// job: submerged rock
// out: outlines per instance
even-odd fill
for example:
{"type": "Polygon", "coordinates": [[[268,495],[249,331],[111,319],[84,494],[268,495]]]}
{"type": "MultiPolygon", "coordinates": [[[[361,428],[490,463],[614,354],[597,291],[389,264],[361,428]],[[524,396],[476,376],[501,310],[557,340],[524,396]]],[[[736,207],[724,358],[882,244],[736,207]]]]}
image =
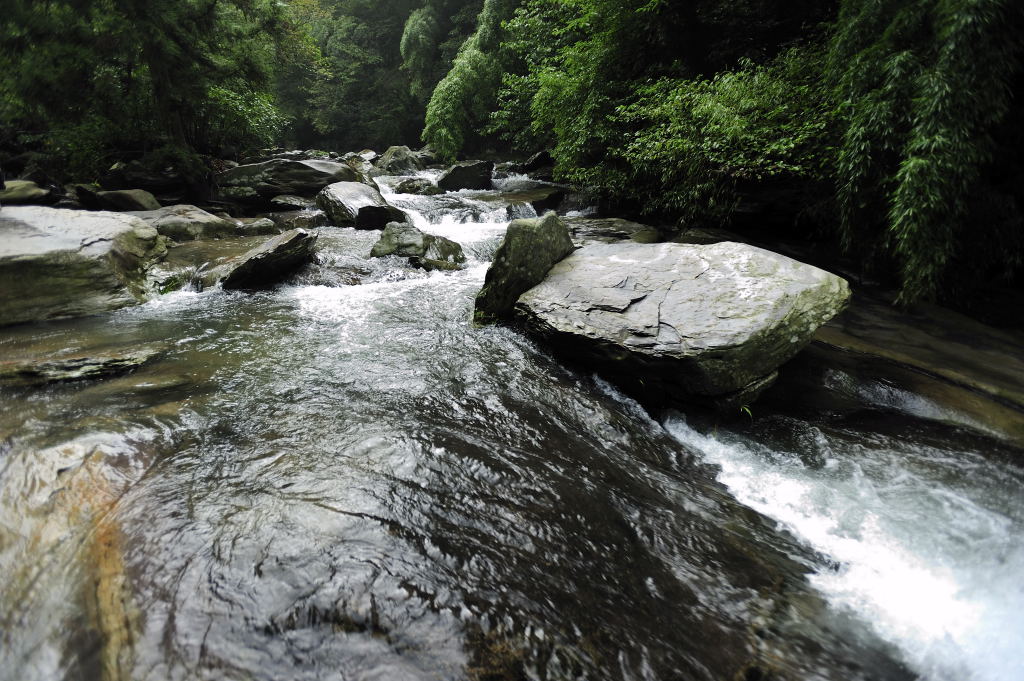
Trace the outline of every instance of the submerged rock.
{"type": "Polygon", "coordinates": [[[210,287],[219,282],[224,289],[256,289],[269,288],[297,270],[311,259],[318,235],[314,232],[298,229],[277,236],[238,257],[203,274],[201,280],[204,287],[210,287]]]}
{"type": "Polygon", "coordinates": [[[410,174],[424,169],[424,165],[417,154],[406,146],[391,146],[380,158],[376,160],[375,167],[384,174],[393,175],[410,174]]]}
{"type": "Polygon", "coordinates": [[[589,244],[553,267],[542,283],[520,296],[515,313],[528,330],[575,359],[598,366],[603,373],[649,403],[662,404],[689,400],[719,405],[748,403],[773,380],[776,369],[803,349],[817,329],[843,309],[849,297],[848,283],[838,276],[769,251],[742,244],[727,242],[704,246],[676,244],[589,244]]]}
{"type": "Polygon", "coordinates": [[[372,248],[370,257],[382,257],[393,255],[410,258],[410,263],[428,270],[449,270],[458,269],[466,260],[462,247],[457,243],[446,238],[425,233],[407,223],[388,223],[381,238],[372,248]]]}
{"type": "Polygon", "coordinates": [[[254,203],[265,203],[281,195],[297,194],[303,196],[312,196],[326,186],[336,182],[358,180],[356,171],[347,164],[332,161],[275,159],[259,163],[244,165],[229,169],[217,176],[220,195],[226,199],[254,203]]]}
{"type": "Polygon", "coordinates": [[[276,222],[268,217],[253,217],[251,218],[232,218],[228,219],[236,228],[235,233],[240,236],[270,235],[279,233],[283,231],[276,222]]]}
{"type": "Polygon", "coordinates": [[[627,240],[639,243],[652,243],[663,240],[663,234],[655,227],[618,218],[600,218],[567,217],[562,218],[569,228],[575,240],[583,244],[594,242],[612,243],[627,240]]]}
{"type": "Polygon", "coordinates": [[[130,211],[123,214],[140,218],[157,230],[160,234],[178,241],[219,238],[238,234],[238,226],[230,221],[207,212],[193,205],[181,204],[150,211],[130,211]]]}
{"type": "Polygon", "coordinates": [[[15,205],[49,203],[52,199],[51,192],[38,186],[35,182],[24,180],[13,180],[5,182],[5,188],[0,190],[0,206],[7,205],[15,205]]]}
{"type": "Polygon", "coordinates": [[[327,187],[317,195],[317,204],[335,225],[353,225],[358,229],[382,229],[390,222],[407,222],[406,213],[388,204],[377,190],[367,185],[355,182],[338,182],[327,187]]]}
{"type": "Polygon", "coordinates": [[[18,385],[41,385],[49,383],[98,378],[119,375],[145,364],[162,353],[164,348],[156,346],[145,346],[128,349],[93,353],[86,355],[68,355],[8,361],[0,361],[0,382],[18,385]]]}
{"type": "Polygon", "coordinates": [[[149,268],[166,254],[166,244],[156,230],[139,219],[123,213],[77,211],[28,206],[3,208],[0,212],[0,326],[47,319],[84,316],[117,309],[144,301],[149,293],[145,275],[149,268]]]}
{"type": "Polygon", "coordinates": [[[487,161],[467,161],[456,164],[444,172],[438,180],[437,185],[443,192],[456,191],[465,189],[474,190],[488,190],[492,188],[492,176],[494,168],[493,162],[487,161]]]}
{"type": "Polygon", "coordinates": [[[510,223],[503,242],[496,252],[493,262],[486,274],[484,286],[476,298],[474,318],[477,323],[489,323],[510,317],[517,299],[528,290],[541,282],[553,265],[572,253],[574,246],[565,223],[555,213],[549,213],[540,218],[516,220],[510,223]]]}

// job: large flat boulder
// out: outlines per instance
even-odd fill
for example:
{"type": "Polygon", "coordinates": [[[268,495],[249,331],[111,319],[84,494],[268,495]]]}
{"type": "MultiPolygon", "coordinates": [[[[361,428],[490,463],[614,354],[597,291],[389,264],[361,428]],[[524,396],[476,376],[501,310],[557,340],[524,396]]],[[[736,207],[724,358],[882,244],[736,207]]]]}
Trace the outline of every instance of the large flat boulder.
{"type": "Polygon", "coordinates": [[[388,223],[381,238],[372,248],[370,257],[383,257],[391,255],[409,258],[412,265],[429,270],[456,270],[467,261],[461,245],[447,238],[425,233],[408,223],[388,223]]]}
{"type": "Polygon", "coordinates": [[[150,211],[129,211],[124,214],[140,218],[153,227],[161,234],[177,241],[185,241],[220,238],[239,234],[239,226],[190,204],[181,204],[150,211]]]}
{"type": "Polygon", "coordinates": [[[446,192],[466,189],[473,190],[488,190],[492,188],[492,178],[494,167],[493,161],[466,161],[454,165],[447,169],[437,181],[437,187],[446,192]]]}
{"type": "Polygon", "coordinates": [[[317,196],[316,202],[335,225],[352,225],[358,229],[382,229],[390,222],[407,222],[407,217],[403,211],[390,205],[376,189],[365,184],[354,182],[339,182],[324,188],[317,196]]]}
{"type": "Polygon", "coordinates": [[[474,320],[478,323],[491,323],[511,318],[516,300],[528,290],[540,283],[553,265],[572,253],[574,245],[564,222],[552,211],[540,218],[521,219],[512,221],[507,229],[504,240],[497,250],[493,261],[485,276],[485,282],[475,301],[474,320]]]}
{"type": "Polygon", "coordinates": [[[323,188],[333,183],[358,180],[357,172],[348,164],[334,161],[273,159],[268,161],[238,166],[225,171],[216,176],[220,195],[223,199],[251,203],[268,203],[275,196],[292,194],[303,196],[313,196],[323,188]]]}
{"type": "Polygon", "coordinates": [[[548,341],[556,349],[594,366],[647,402],[661,404],[690,400],[715,404],[748,403],[773,380],[777,369],[807,345],[816,330],[845,307],[850,294],[846,280],[825,271],[757,247],[731,242],[707,245],[623,243],[587,245],[553,267],[542,283],[523,294],[516,303],[516,315],[532,333],[548,341]]]}
{"type": "Polygon", "coordinates": [[[117,309],[144,301],[150,293],[145,280],[148,269],[166,254],[166,244],[156,230],[138,218],[121,213],[79,211],[26,206],[22,207],[4,207],[0,212],[0,326],[49,319],[85,316],[117,309]]]}
{"type": "Polygon", "coordinates": [[[254,290],[272,287],[297,270],[311,259],[318,236],[316,232],[297,229],[279,235],[204,274],[201,280],[204,287],[210,287],[219,282],[223,289],[237,289],[254,290]]]}

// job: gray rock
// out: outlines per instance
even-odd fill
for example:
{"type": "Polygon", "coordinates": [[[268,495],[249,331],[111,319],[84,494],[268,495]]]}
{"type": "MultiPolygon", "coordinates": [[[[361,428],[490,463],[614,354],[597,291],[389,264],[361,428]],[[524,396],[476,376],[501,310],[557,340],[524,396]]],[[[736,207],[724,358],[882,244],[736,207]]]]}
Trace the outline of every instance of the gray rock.
{"type": "Polygon", "coordinates": [[[201,280],[204,287],[210,287],[219,282],[224,289],[242,289],[251,290],[271,287],[297,270],[311,259],[318,235],[314,232],[298,229],[276,236],[265,243],[203,274],[201,280]]]}
{"type": "Polygon", "coordinates": [[[251,203],[265,203],[276,196],[292,194],[312,196],[328,185],[336,182],[357,180],[357,173],[349,165],[332,161],[274,159],[265,162],[238,166],[217,175],[220,196],[226,199],[251,203]]]}
{"type": "Polygon", "coordinates": [[[230,218],[228,221],[234,224],[236,228],[235,233],[240,236],[248,236],[277,234],[282,232],[277,223],[267,217],[255,217],[251,218],[230,218]]]}
{"type": "Polygon", "coordinates": [[[388,222],[406,222],[407,218],[404,212],[388,204],[377,190],[365,184],[354,182],[339,182],[324,188],[316,198],[317,205],[325,212],[334,225],[353,225],[358,229],[383,229],[388,222]]]}
{"type": "Polygon", "coordinates": [[[0,326],[47,319],[85,316],[117,309],[144,301],[150,293],[146,283],[146,273],[153,264],[166,255],[166,243],[156,230],[140,219],[121,213],[76,211],[42,207],[4,207],[0,212],[0,326]]]}
{"type": "Polygon", "coordinates": [[[392,146],[376,161],[375,167],[385,174],[392,175],[399,175],[410,174],[424,169],[425,167],[418,155],[406,146],[392,146]]]}
{"type": "Polygon", "coordinates": [[[329,224],[329,219],[323,211],[316,209],[310,210],[299,210],[268,213],[263,216],[274,222],[280,232],[294,229],[315,229],[329,224]]]}
{"type": "Polygon", "coordinates": [[[381,238],[372,248],[370,257],[382,257],[393,255],[410,258],[410,262],[416,266],[431,270],[457,270],[466,260],[462,247],[457,243],[446,238],[424,233],[408,223],[390,223],[386,227],[381,238]]]}
{"type": "Polygon", "coordinates": [[[193,205],[181,204],[150,211],[129,211],[124,214],[140,218],[153,227],[161,234],[178,241],[219,238],[238,234],[238,226],[232,222],[209,213],[193,205]]]}
{"type": "Polygon", "coordinates": [[[52,198],[50,191],[40,187],[34,182],[23,180],[12,180],[6,182],[6,188],[0,191],[0,205],[18,205],[48,203],[52,198]]]}
{"type": "Polygon", "coordinates": [[[441,189],[429,180],[422,178],[410,178],[396,185],[395,192],[405,194],[436,195],[442,193],[441,189]]]}
{"type": "Polygon", "coordinates": [[[494,166],[493,162],[487,161],[465,161],[451,167],[438,179],[437,186],[444,191],[456,191],[464,189],[475,190],[488,190],[492,188],[492,177],[494,166]]]}
{"type": "Polygon", "coordinates": [[[315,208],[315,198],[309,198],[292,195],[280,195],[272,198],[269,202],[276,208],[303,210],[315,208]]]}
{"type": "Polygon", "coordinates": [[[540,218],[515,220],[509,224],[504,240],[497,250],[492,264],[486,274],[484,286],[476,298],[474,318],[477,323],[490,323],[511,317],[517,299],[524,293],[541,282],[553,265],[572,253],[574,246],[565,223],[553,213],[549,213],[540,218]]]}
{"type": "Polygon", "coordinates": [[[101,209],[116,211],[147,211],[160,209],[161,205],[151,192],[139,189],[104,191],[94,193],[101,209]]]}
{"type": "Polygon", "coordinates": [[[616,243],[587,245],[552,268],[542,283],[523,294],[516,305],[516,317],[532,332],[575,359],[598,366],[607,376],[651,403],[664,404],[682,400],[749,403],[771,382],[777,369],[805,346],[817,329],[843,309],[850,295],[847,281],[835,275],[766,250],[743,244],[727,242],[710,245],[616,243]]]}

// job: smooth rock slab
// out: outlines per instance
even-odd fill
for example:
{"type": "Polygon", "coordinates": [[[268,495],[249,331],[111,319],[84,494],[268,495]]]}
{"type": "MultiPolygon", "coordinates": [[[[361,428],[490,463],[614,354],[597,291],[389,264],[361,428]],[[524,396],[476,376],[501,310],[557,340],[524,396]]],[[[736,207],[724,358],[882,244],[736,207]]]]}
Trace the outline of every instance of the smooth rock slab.
{"type": "Polygon", "coordinates": [[[747,400],[770,383],[775,371],[805,346],[817,329],[843,309],[850,295],[847,282],[836,275],[759,248],[732,242],[707,245],[615,243],[587,245],[554,266],[542,283],[523,294],[516,303],[516,315],[530,331],[582,361],[596,365],[603,374],[639,394],[644,401],[662,404],[693,397],[716,397],[747,392],[747,400]]]}
{"type": "Polygon", "coordinates": [[[242,289],[251,290],[269,288],[297,270],[312,258],[313,250],[318,237],[318,233],[297,229],[279,235],[233,260],[217,267],[202,275],[202,283],[205,288],[220,282],[223,289],[242,289]]]}
{"type": "Polygon", "coordinates": [[[146,273],[153,263],[167,254],[165,242],[154,229],[141,220],[123,213],[78,211],[41,207],[4,207],[0,212],[0,326],[40,320],[85,316],[122,308],[145,300],[149,292],[146,282],[146,273]]]}
{"type": "Polygon", "coordinates": [[[354,182],[339,182],[326,187],[317,195],[316,203],[327,215],[335,225],[353,225],[358,229],[382,229],[390,222],[404,222],[408,219],[403,211],[390,205],[376,189],[365,184],[354,182]]]}

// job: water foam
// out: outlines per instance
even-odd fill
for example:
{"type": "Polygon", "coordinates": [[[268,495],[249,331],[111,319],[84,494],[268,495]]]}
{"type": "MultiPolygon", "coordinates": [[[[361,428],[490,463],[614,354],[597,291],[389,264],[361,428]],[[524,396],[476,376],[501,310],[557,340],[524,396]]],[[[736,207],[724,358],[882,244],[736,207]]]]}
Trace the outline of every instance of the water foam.
{"type": "MultiPolygon", "coordinates": [[[[818,441],[820,466],[808,466],[799,458],[762,450],[755,444],[728,435],[710,436],[696,431],[680,415],[668,418],[664,427],[682,443],[699,451],[707,461],[720,467],[718,478],[739,501],[772,518],[811,547],[838,563],[838,567],[823,566],[810,580],[834,606],[854,613],[899,647],[909,665],[931,681],[1012,681],[1024,678],[1024,546],[1021,541],[1024,518],[1002,506],[1015,503],[994,493],[990,504],[986,492],[1001,483],[990,485],[981,477],[968,487],[949,487],[944,480],[930,479],[912,466],[899,472],[891,464],[906,453],[888,451],[885,469],[874,470],[863,458],[875,455],[861,446],[839,453],[839,446],[818,441]]],[[[933,472],[938,476],[942,463],[933,472]]]]}

